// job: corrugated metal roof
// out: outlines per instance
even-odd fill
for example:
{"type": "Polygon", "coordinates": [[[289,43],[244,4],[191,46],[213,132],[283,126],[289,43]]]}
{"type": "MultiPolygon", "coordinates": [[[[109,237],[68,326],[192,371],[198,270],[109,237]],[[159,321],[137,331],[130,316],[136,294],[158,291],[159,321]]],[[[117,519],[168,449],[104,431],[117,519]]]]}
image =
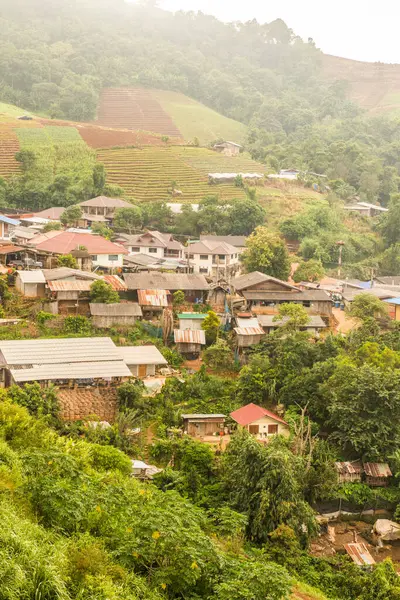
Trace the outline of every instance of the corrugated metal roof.
{"type": "Polygon", "coordinates": [[[396,298],[385,299],[384,302],[395,305],[400,305],[400,297],[396,297],[396,298]]]}
{"type": "Polygon", "coordinates": [[[0,341],[0,351],[4,358],[6,364],[11,366],[20,365],[73,363],[86,362],[101,362],[120,361],[121,357],[118,349],[110,338],[106,337],[100,337],[96,338],[78,338],[40,339],[9,341],[0,341]]]}
{"type": "Polygon", "coordinates": [[[186,420],[208,419],[214,419],[218,418],[221,419],[225,419],[225,415],[221,414],[184,414],[183,413],[182,418],[186,420]]]}
{"type": "Polygon", "coordinates": [[[234,278],[231,283],[233,287],[237,290],[243,290],[263,282],[270,281],[281,284],[285,288],[295,290],[297,290],[297,288],[288,283],[267,275],[258,271],[257,271],[234,278]]]}
{"type": "Polygon", "coordinates": [[[123,360],[118,361],[100,362],[83,362],[73,363],[47,364],[38,366],[34,365],[32,368],[24,369],[11,369],[10,371],[15,382],[19,383],[33,381],[61,380],[78,379],[101,379],[113,377],[131,377],[132,375],[129,369],[123,360]]]}
{"type": "MultiPolygon", "coordinates": [[[[258,320],[259,324],[263,327],[280,327],[284,325],[289,319],[289,317],[285,317],[279,320],[274,321],[275,315],[258,315],[258,320]]],[[[310,328],[326,328],[327,326],[321,317],[317,315],[309,315],[309,322],[303,327],[310,328]]]]}
{"type": "Polygon", "coordinates": [[[260,327],[238,327],[234,329],[234,330],[237,335],[246,336],[263,335],[265,334],[264,330],[260,327]]]}
{"type": "Polygon", "coordinates": [[[204,320],[207,316],[207,314],[201,313],[181,313],[177,315],[179,320],[204,320]]]}
{"type": "Polygon", "coordinates": [[[247,291],[243,291],[242,294],[247,300],[258,300],[270,302],[281,301],[289,302],[304,301],[320,301],[331,302],[331,299],[327,293],[323,290],[308,290],[302,291],[297,289],[297,291],[267,291],[261,290],[247,291]]]}
{"type": "Polygon", "coordinates": [[[64,291],[79,291],[81,292],[90,291],[93,281],[89,280],[83,281],[85,280],[57,280],[55,281],[48,281],[47,284],[50,290],[55,292],[64,291]]]}
{"type": "Polygon", "coordinates": [[[238,409],[229,415],[238,423],[243,426],[245,426],[258,420],[265,416],[267,416],[274,420],[283,424],[288,425],[283,419],[274,413],[268,410],[253,403],[247,405],[238,409]]]}
{"type": "Polygon", "coordinates": [[[363,471],[363,467],[361,462],[359,461],[354,461],[352,462],[335,462],[335,467],[339,474],[361,474],[363,471]]]}
{"type": "Polygon", "coordinates": [[[349,543],[344,546],[346,551],[355,563],[360,566],[371,565],[375,564],[375,560],[370,553],[367,547],[364,543],[349,543]]]}
{"type": "Polygon", "coordinates": [[[0,246],[0,255],[4,255],[14,253],[20,252],[24,250],[24,248],[11,244],[8,244],[0,246]]]}
{"type": "Polygon", "coordinates": [[[123,359],[128,366],[149,364],[152,365],[168,365],[167,361],[158,349],[153,345],[146,346],[141,346],[119,347],[118,350],[123,359]]]}
{"type": "Polygon", "coordinates": [[[116,275],[104,275],[104,280],[109,284],[110,284],[115,291],[126,291],[127,287],[125,283],[121,278],[116,275]]]}
{"type": "Polygon", "coordinates": [[[43,269],[43,273],[45,277],[46,281],[52,281],[66,279],[77,279],[90,280],[92,281],[97,280],[101,280],[103,276],[97,275],[94,273],[77,269],[73,269],[66,267],[60,267],[53,269],[43,269]]]}
{"type": "Polygon", "coordinates": [[[92,316],[142,316],[142,311],[138,303],[117,303],[113,304],[97,303],[90,303],[90,311],[92,316]]]}
{"type": "Polygon", "coordinates": [[[14,225],[15,226],[19,225],[20,221],[21,220],[13,219],[4,215],[0,215],[0,221],[10,225],[14,225]]]}
{"type": "Polygon", "coordinates": [[[257,319],[252,317],[250,318],[236,317],[236,323],[238,328],[253,328],[253,327],[257,328],[259,327],[259,323],[257,319]]]}
{"type": "Polygon", "coordinates": [[[366,475],[372,477],[380,477],[384,478],[392,476],[392,473],[387,463],[363,463],[364,470],[366,475]]]}
{"type": "Polygon", "coordinates": [[[160,290],[151,289],[147,290],[138,290],[138,299],[141,306],[166,307],[168,307],[168,294],[171,293],[167,290],[160,290]]]}
{"type": "Polygon", "coordinates": [[[165,290],[186,290],[201,291],[208,290],[210,286],[203,275],[195,274],[184,274],[166,273],[153,272],[149,273],[141,273],[125,274],[124,279],[129,290],[144,290],[148,289],[165,290]]]}
{"type": "Polygon", "coordinates": [[[35,283],[37,284],[46,282],[43,272],[40,270],[35,270],[31,271],[17,271],[17,276],[19,276],[23,284],[30,283],[35,283]]]}
{"type": "Polygon", "coordinates": [[[202,330],[182,330],[174,330],[174,339],[175,343],[199,344],[204,345],[206,344],[205,332],[202,330]]]}

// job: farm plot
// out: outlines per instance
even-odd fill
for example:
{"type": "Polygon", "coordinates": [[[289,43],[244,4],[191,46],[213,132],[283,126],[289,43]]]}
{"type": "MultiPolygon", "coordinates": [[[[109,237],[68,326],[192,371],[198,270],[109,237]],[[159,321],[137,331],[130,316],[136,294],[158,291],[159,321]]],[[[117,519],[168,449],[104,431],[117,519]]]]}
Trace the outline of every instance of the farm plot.
{"type": "Polygon", "coordinates": [[[136,131],[112,129],[89,125],[78,125],[77,127],[80,134],[84,141],[91,147],[95,149],[129,146],[143,147],[141,146],[163,146],[165,145],[160,136],[140,131],[136,131]]]}
{"type": "Polygon", "coordinates": [[[82,139],[76,129],[72,127],[51,126],[38,128],[23,128],[16,130],[21,149],[31,150],[35,155],[36,159],[35,170],[35,176],[48,183],[53,181],[55,176],[62,174],[80,177],[89,174],[96,162],[95,152],[89,148],[82,139]]]}
{"type": "MultiPolygon", "coordinates": [[[[218,195],[223,199],[242,198],[245,194],[244,190],[233,185],[227,185],[209,186],[206,172],[195,168],[186,161],[185,149],[178,146],[167,148],[121,149],[106,149],[98,151],[98,159],[106,165],[108,183],[120,185],[126,192],[129,197],[141,201],[171,200],[171,189],[173,181],[176,188],[182,191],[182,196],[179,201],[190,203],[196,203],[208,195],[218,195]]],[[[205,150],[209,154],[218,158],[218,154],[205,150]]],[[[194,153],[201,150],[191,149],[194,153]]]]}
{"type": "Polygon", "coordinates": [[[172,137],[180,138],[181,134],[171,118],[149,90],[141,88],[109,88],[102,91],[98,112],[97,123],[106,127],[139,130],[172,137]]]}
{"type": "Polygon", "coordinates": [[[0,124],[0,176],[6,178],[11,176],[19,171],[19,163],[15,160],[15,155],[19,150],[19,145],[18,138],[12,127],[7,124],[0,124]]]}

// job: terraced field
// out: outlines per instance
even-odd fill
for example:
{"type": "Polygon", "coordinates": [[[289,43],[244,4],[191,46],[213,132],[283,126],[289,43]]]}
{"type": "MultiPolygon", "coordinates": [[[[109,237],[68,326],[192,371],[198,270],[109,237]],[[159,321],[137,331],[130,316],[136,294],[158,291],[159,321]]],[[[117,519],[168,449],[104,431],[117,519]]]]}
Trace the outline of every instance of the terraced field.
{"type": "Polygon", "coordinates": [[[19,144],[17,136],[13,128],[7,124],[5,125],[0,124],[0,176],[6,178],[11,176],[19,171],[19,164],[15,159],[15,155],[19,150],[19,144]]]}
{"type": "Polygon", "coordinates": [[[149,90],[142,88],[110,88],[103,90],[98,111],[97,123],[106,127],[139,130],[151,132],[172,137],[180,138],[181,134],[171,118],[164,110],[149,90]]]}
{"type": "Polygon", "coordinates": [[[202,148],[191,148],[175,146],[167,148],[156,148],[148,147],[141,150],[129,148],[125,149],[104,149],[98,151],[98,159],[106,165],[108,182],[120,185],[126,192],[128,197],[139,201],[170,200],[171,196],[170,190],[172,182],[176,182],[176,188],[184,192],[179,201],[196,203],[209,194],[218,194],[223,199],[241,198],[245,195],[243,190],[232,185],[223,184],[212,186],[208,184],[208,172],[265,172],[265,166],[255,162],[244,156],[232,158],[222,156],[215,152],[202,148]]]}

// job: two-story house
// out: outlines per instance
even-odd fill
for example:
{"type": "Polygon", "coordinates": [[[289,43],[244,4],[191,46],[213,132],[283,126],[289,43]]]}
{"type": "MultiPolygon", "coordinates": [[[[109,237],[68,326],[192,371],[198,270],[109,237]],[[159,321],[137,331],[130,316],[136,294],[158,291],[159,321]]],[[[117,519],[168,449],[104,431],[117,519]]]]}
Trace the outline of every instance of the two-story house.
{"type": "Polygon", "coordinates": [[[189,265],[193,272],[219,278],[235,274],[240,270],[240,249],[226,242],[204,240],[190,244],[186,250],[186,254],[189,265]]]}
{"type": "Polygon", "coordinates": [[[179,242],[175,240],[171,234],[166,233],[162,233],[158,231],[147,231],[143,233],[134,235],[119,234],[118,241],[128,250],[129,254],[147,254],[156,258],[166,258],[183,259],[185,247],[179,242]]]}
{"type": "Polygon", "coordinates": [[[78,205],[83,209],[83,220],[88,224],[102,220],[109,222],[112,222],[116,210],[122,208],[132,208],[132,204],[119,198],[109,198],[104,196],[101,196],[82,202],[78,205]]]}

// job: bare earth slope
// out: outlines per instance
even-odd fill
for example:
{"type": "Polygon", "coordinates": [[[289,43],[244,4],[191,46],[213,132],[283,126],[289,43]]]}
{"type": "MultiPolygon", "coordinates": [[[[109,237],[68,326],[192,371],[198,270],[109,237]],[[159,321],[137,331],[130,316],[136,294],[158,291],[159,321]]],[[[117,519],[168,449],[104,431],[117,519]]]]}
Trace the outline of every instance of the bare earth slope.
{"type": "Polygon", "coordinates": [[[374,113],[394,111],[400,110],[400,64],[369,63],[342,58],[329,55],[323,55],[323,69],[324,77],[330,81],[343,80],[348,81],[350,85],[349,91],[351,99],[362,107],[374,113]]]}

